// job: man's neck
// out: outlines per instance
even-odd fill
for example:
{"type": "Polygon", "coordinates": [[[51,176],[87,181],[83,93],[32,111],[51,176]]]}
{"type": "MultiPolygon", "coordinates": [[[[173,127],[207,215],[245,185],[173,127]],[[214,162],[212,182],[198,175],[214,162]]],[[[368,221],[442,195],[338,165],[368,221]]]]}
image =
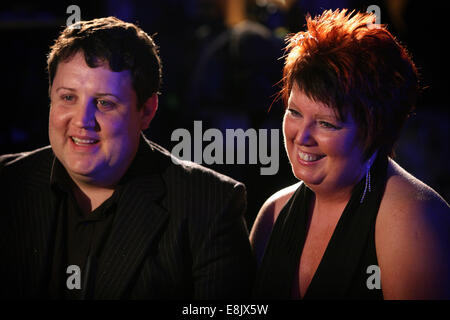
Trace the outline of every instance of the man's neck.
{"type": "Polygon", "coordinates": [[[79,184],[74,183],[73,189],[74,196],[82,212],[86,215],[92,212],[97,208],[105,201],[114,193],[114,188],[108,188],[93,186],[77,185],[79,184]]]}

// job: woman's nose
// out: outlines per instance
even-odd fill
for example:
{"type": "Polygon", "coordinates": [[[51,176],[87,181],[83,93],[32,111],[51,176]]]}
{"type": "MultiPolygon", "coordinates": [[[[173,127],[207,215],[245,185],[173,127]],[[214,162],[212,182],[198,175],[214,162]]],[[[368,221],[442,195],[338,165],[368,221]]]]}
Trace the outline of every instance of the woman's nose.
{"type": "Polygon", "coordinates": [[[295,142],[300,145],[310,146],[315,144],[316,143],[313,135],[313,130],[309,125],[301,124],[298,130],[295,138],[295,142]]]}

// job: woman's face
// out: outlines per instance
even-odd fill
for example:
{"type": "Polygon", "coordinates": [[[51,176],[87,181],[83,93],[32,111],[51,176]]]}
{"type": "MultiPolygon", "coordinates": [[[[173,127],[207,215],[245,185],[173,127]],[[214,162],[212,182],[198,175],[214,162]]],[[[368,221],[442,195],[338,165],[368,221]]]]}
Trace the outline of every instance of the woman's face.
{"type": "Polygon", "coordinates": [[[283,131],[287,153],[295,176],[306,184],[315,192],[332,193],[351,189],[365,174],[363,162],[363,150],[357,139],[357,125],[351,116],[347,116],[346,122],[339,121],[332,109],[323,103],[310,100],[295,84],[290,94],[283,122],[283,131]]]}

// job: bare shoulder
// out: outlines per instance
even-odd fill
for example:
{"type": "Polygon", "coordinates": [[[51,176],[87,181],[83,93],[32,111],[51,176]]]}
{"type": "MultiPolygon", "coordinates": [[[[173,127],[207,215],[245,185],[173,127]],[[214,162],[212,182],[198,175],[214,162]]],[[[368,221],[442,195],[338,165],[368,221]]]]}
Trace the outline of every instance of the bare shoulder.
{"type": "Polygon", "coordinates": [[[259,262],[262,257],[266,245],[270,236],[274,224],[279,214],[282,209],[298,188],[302,182],[299,182],[288,187],[279,190],[267,199],[261,208],[256,218],[250,233],[250,240],[259,262]]]}
{"type": "Polygon", "coordinates": [[[281,210],[292,196],[301,184],[303,182],[299,182],[295,184],[280,190],[275,193],[267,199],[261,208],[256,218],[254,226],[252,232],[263,224],[271,229],[277,218],[281,210]]]}
{"type": "Polygon", "coordinates": [[[449,297],[450,286],[442,286],[444,283],[450,285],[450,278],[447,274],[450,266],[450,239],[448,231],[450,227],[450,208],[447,202],[434,190],[407,172],[391,159],[388,168],[388,178],[385,193],[382,200],[377,218],[375,235],[378,258],[382,275],[382,285],[384,297],[393,299],[436,298],[449,297]]]}
{"type": "Polygon", "coordinates": [[[292,196],[301,184],[303,182],[299,182],[278,191],[271,196],[266,201],[263,205],[258,215],[265,216],[270,219],[274,224],[281,210],[287,202],[292,196]]]}
{"type": "Polygon", "coordinates": [[[388,168],[388,178],[385,192],[380,207],[378,220],[382,222],[394,222],[400,220],[407,219],[405,222],[416,219],[438,220],[442,223],[450,223],[450,208],[448,203],[433,189],[409,173],[394,161],[390,160],[388,168]]]}

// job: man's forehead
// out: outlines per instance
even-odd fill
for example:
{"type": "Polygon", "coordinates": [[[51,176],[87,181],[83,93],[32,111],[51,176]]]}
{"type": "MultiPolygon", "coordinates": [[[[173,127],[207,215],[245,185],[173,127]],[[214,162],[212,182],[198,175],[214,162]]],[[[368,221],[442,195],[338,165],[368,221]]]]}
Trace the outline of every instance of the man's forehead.
{"type": "Polygon", "coordinates": [[[103,80],[107,82],[121,82],[122,85],[124,81],[131,82],[131,74],[130,70],[125,70],[117,72],[111,70],[107,61],[103,60],[99,60],[99,63],[92,66],[90,66],[86,63],[83,52],[79,52],[72,56],[59,62],[56,70],[55,81],[59,74],[61,77],[61,71],[64,75],[61,80],[69,80],[72,78],[85,78],[94,77],[98,80],[103,80]]]}
{"type": "MultiPolygon", "coordinates": [[[[93,69],[99,68],[108,70],[111,72],[115,72],[110,68],[109,63],[105,58],[92,56],[93,57],[89,57],[89,64],[87,63],[84,51],[80,50],[59,61],[58,66],[63,65],[77,64],[84,65],[93,69]]],[[[130,70],[128,70],[123,70],[119,72],[128,71],[130,70]]]]}
{"type": "Polygon", "coordinates": [[[57,91],[61,88],[73,91],[85,91],[94,95],[109,94],[117,96],[122,101],[129,101],[134,100],[136,94],[132,84],[131,72],[128,70],[117,72],[111,71],[109,67],[105,64],[92,68],[85,62],[83,53],[78,53],[70,59],[59,62],[52,87],[52,91],[57,91]]]}

